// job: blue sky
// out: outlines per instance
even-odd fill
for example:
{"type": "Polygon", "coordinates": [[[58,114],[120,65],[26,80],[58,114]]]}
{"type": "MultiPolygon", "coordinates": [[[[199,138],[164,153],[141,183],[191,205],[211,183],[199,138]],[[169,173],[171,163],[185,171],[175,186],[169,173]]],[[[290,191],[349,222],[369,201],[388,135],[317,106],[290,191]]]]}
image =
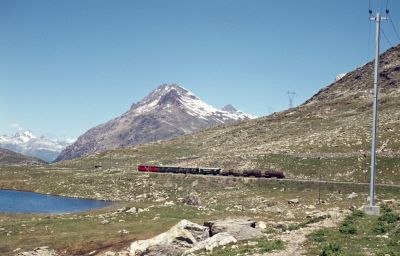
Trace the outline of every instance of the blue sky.
{"type": "MultiPolygon", "coordinates": [[[[165,83],[178,83],[191,91],[208,103],[218,108],[229,103],[244,111],[258,116],[267,115],[271,110],[278,111],[288,107],[287,90],[298,92],[293,102],[298,105],[332,82],[337,74],[349,71],[372,59],[374,44],[374,24],[368,21],[368,0],[196,0],[143,0],[139,1],[105,0],[0,0],[0,134],[10,134],[22,127],[27,128],[36,133],[59,138],[76,138],[90,128],[118,116],[127,110],[133,102],[137,102],[159,85],[165,83]]],[[[392,0],[388,2],[392,20],[400,30],[400,2],[392,0]]],[[[385,22],[382,27],[393,45],[399,43],[389,22],[385,22]]],[[[386,0],[371,0],[374,12],[386,5],[386,0]]],[[[391,46],[382,37],[382,51],[391,46]]]]}

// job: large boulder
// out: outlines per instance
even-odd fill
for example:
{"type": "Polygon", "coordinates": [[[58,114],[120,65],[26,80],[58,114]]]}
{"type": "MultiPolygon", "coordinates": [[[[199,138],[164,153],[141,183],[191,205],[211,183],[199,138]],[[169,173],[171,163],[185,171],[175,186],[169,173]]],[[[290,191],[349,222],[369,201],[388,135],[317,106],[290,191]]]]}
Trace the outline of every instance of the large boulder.
{"type": "Polygon", "coordinates": [[[215,235],[205,240],[200,242],[197,244],[192,248],[186,251],[185,251],[183,255],[186,255],[196,251],[206,249],[204,250],[211,251],[217,247],[232,243],[237,243],[237,240],[231,235],[225,232],[223,232],[215,235]]]}
{"type": "Polygon", "coordinates": [[[263,233],[259,230],[255,228],[255,221],[249,220],[251,219],[242,218],[240,219],[230,219],[220,220],[208,221],[203,224],[210,228],[210,235],[213,236],[220,233],[226,232],[234,237],[238,240],[245,240],[257,238],[263,236],[263,233]]]}
{"type": "Polygon", "coordinates": [[[201,205],[201,201],[200,197],[196,194],[195,193],[191,193],[191,194],[184,199],[183,198],[183,203],[188,205],[199,206],[201,205]]]}
{"type": "Polygon", "coordinates": [[[136,241],[131,244],[129,252],[130,252],[130,255],[156,255],[151,253],[155,251],[150,247],[161,246],[165,246],[169,248],[164,250],[175,251],[180,252],[192,247],[195,244],[208,238],[209,236],[209,228],[191,222],[187,220],[182,220],[168,231],[150,239],[136,241]]]}

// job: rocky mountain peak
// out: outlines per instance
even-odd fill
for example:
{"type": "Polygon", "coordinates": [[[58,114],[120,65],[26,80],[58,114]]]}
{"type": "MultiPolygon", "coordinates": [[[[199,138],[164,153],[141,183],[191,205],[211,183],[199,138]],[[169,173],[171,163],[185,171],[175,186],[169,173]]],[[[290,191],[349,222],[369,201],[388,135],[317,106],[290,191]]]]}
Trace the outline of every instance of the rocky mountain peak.
{"type": "Polygon", "coordinates": [[[0,147],[20,153],[25,155],[39,158],[47,162],[53,161],[65,147],[71,143],[49,139],[44,136],[38,136],[34,134],[31,131],[27,130],[22,132],[18,132],[11,136],[7,135],[0,135],[0,147]]]}
{"type": "Polygon", "coordinates": [[[91,129],[81,136],[76,143],[65,149],[57,160],[57,161],[78,157],[87,154],[111,149],[119,147],[131,146],[156,140],[165,139],[194,132],[201,129],[210,127],[221,124],[228,124],[253,118],[254,117],[239,111],[230,112],[217,109],[206,103],[186,89],[176,84],[162,84],[136,104],[132,104],[130,110],[121,116],[91,129]]]}
{"type": "Polygon", "coordinates": [[[224,111],[231,113],[236,113],[238,111],[235,107],[230,104],[225,105],[222,109],[224,111]]]}
{"type": "Polygon", "coordinates": [[[28,130],[27,130],[23,132],[17,132],[13,137],[16,139],[18,139],[24,142],[26,142],[32,139],[36,138],[36,137],[33,133],[28,130]]]}

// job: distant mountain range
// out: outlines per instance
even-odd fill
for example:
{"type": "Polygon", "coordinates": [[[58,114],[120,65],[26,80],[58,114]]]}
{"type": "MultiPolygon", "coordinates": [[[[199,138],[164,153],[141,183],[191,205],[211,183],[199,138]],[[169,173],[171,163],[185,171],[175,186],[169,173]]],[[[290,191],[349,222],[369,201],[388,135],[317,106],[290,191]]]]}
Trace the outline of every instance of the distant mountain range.
{"type": "Polygon", "coordinates": [[[237,110],[231,105],[227,105],[221,111],[215,108],[206,103],[189,91],[176,84],[165,84],[160,86],[139,102],[131,106],[130,110],[118,117],[112,120],[91,129],[77,139],[75,143],[67,147],[59,156],[55,161],[60,161],[74,158],[93,153],[121,147],[125,147],[160,140],[166,139],[192,133],[192,132],[222,124],[229,124],[254,118],[253,116],[237,110]]]}
{"type": "Polygon", "coordinates": [[[22,154],[27,156],[36,157],[41,159],[47,162],[51,162],[55,160],[62,150],[71,144],[63,141],[52,140],[47,138],[43,136],[35,136],[32,132],[28,131],[23,132],[19,132],[11,136],[5,135],[0,135],[0,147],[2,148],[11,150],[22,154]]]}

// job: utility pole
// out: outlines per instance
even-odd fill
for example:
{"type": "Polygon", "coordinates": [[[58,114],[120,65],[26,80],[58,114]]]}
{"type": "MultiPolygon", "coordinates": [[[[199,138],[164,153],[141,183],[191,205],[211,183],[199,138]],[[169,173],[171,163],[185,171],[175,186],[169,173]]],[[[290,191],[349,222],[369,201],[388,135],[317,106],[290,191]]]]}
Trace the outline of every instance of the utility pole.
{"type": "Polygon", "coordinates": [[[371,155],[371,169],[370,192],[370,205],[364,207],[365,213],[369,215],[379,215],[379,207],[375,205],[375,187],[376,165],[376,138],[378,118],[378,105],[379,83],[378,85],[379,79],[379,64],[380,42],[380,24],[381,20],[387,20],[387,17],[382,17],[378,11],[375,17],[370,17],[371,20],[375,21],[376,25],[376,45],[375,54],[374,77],[373,105],[372,128],[372,132],[371,155]]]}
{"type": "Polygon", "coordinates": [[[293,106],[293,100],[296,94],[296,92],[292,91],[288,91],[287,94],[288,94],[289,104],[289,108],[292,108],[293,106]]]}

